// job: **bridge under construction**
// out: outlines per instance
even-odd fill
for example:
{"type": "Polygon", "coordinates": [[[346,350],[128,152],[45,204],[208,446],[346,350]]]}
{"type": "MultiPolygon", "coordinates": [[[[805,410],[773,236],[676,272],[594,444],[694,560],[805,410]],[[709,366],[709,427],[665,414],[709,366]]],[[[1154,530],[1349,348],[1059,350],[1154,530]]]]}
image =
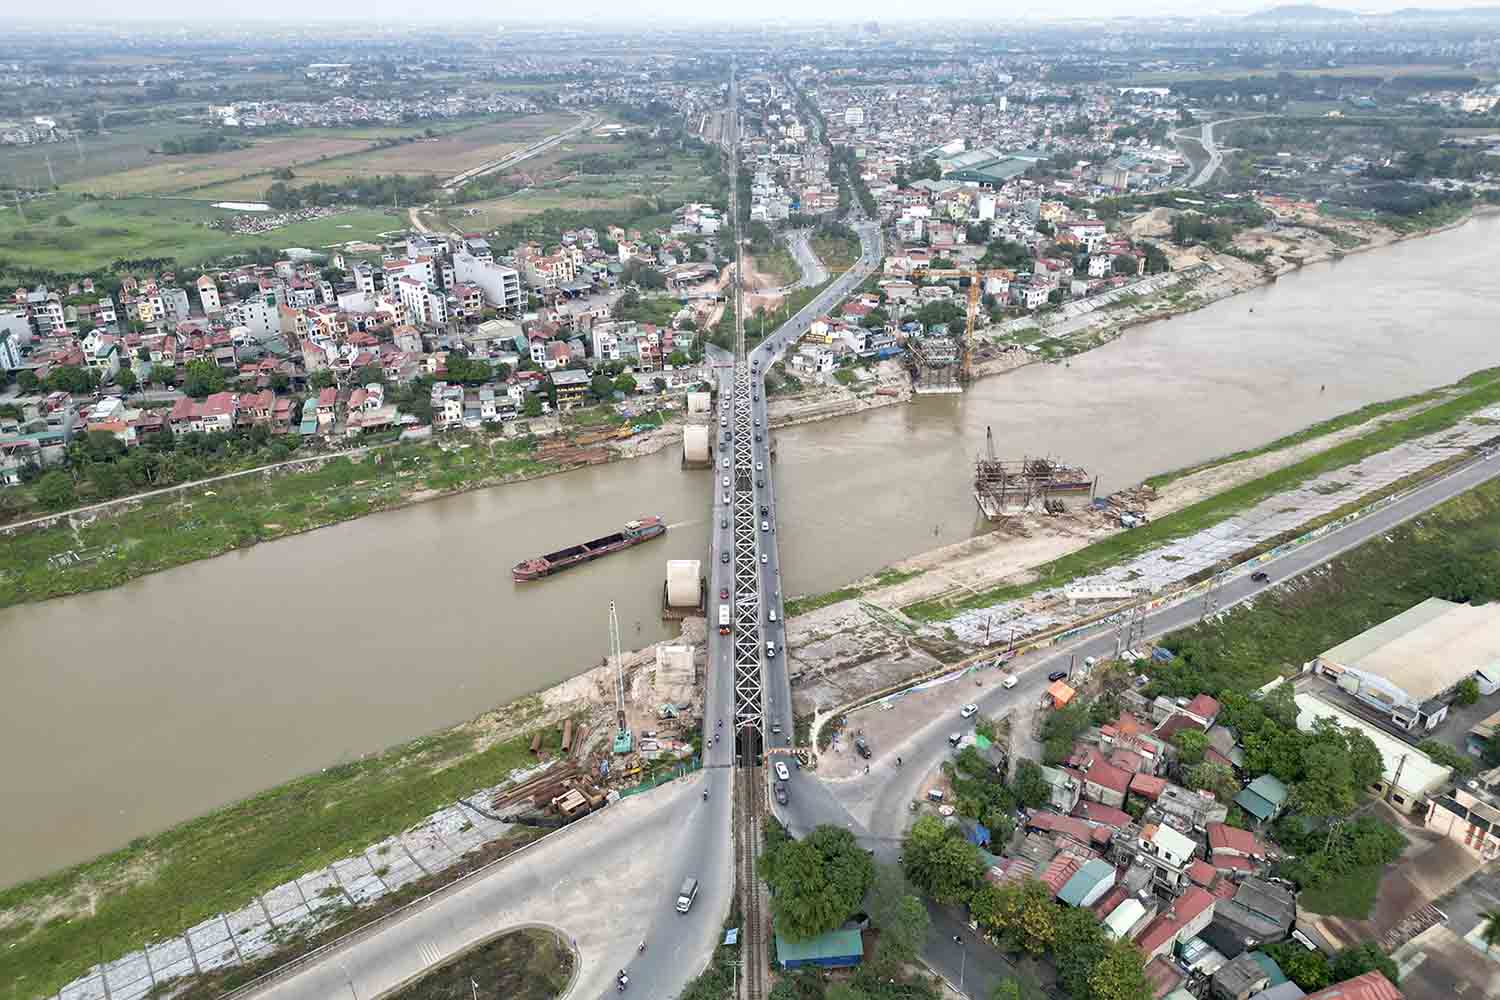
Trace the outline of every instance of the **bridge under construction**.
{"type": "Polygon", "coordinates": [[[1084,506],[1093,500],[1098,482],[1083,469],[1046,458],[1027,457],[1019,460],[1004,460],[997,457],[992,427],[986,429],[986,453],[975,460],[974,495],[981,512],[990,520],[994,521],[1025,512],[1059,513],[1084,506]]]}

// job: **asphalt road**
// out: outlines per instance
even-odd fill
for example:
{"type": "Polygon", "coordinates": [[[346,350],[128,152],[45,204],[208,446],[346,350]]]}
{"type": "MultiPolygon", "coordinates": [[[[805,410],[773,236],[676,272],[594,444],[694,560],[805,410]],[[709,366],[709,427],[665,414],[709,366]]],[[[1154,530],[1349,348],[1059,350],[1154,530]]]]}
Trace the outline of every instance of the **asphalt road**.
{"type": "MultiPolygon", "coordinates": [[[[948,734],[973,728],[956,714],[960,705],[973,700],[986,715],[997,715],[1012,707],[1037,704],[1052,672],[1079,669],[1087,657],[1113,657],[1126,638],[1115,625],[1107,624],[1072,642],[1016,658],[1010,671],[1020,679],[1012,690],[999,686],[1000,673],[982,674],[977,688],[962,680],[952,683],[953,711],[917,728],[899,744],[875,747],[870,773],[843,780],[821,780],[813,774],[796,774],[789,803],[776,809],[780,818],[798,835],[827,822],[851,829],[881,862],[895,862],[899,858],[900,840],[912,816],[909,808],[949,751],[948,734]]],[[[1389,506],[1259,567],[1270,578],[1264,583],[1253,580],[1249,569],[1229,576],[1214,592],[1211,609],[1220,612],[1321,564],[1470,489],[1500,475],[1500,456],[1492,454],[1413,492],[1389,506]]],[[[922,957],[955,985],[962,975],[967,993],[975,998],[988,996],[996,981],[1011,974],[1008,962],[996,951],[970,935],[960,912],[930,905],[934,928],[922,957]],[[952,940],[957,933],[965,944],[952,940]]],[[[1170,605],[1142,618],[1136,628],[1134,642],[1156,637],[1195,623],[1211,606],[1200,597],[1170,605]]],[[[1004,652],[1007,636],[996,633],[995,651],[1004,652]]]]}

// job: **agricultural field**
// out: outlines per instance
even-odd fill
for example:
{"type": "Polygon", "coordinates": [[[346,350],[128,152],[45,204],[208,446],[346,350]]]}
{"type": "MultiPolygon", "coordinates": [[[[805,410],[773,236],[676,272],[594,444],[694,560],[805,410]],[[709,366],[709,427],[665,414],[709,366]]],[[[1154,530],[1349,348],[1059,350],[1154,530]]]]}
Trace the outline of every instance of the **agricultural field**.
{"type": "Polygon", "coordinates": [[[0,210],[0,275],[6,272],[5,262],[69,273],[83,273],[103,268],[120,258],[165,257],[188,263],[252,250],[260,246],[317,248],[352,240],[374,239],[381,233],[402,228],[405,219],[376,210],[356,210],[255,235],[238,235],[207,226],[212,221],[230,214],[201,202],[150,198],[91,199],[65,194],[24,205],[24,221],[12,206],[0,210]]]}
{"type": "Polygon", "coordinates": [[[164,140],[199,134],[202,128],[182,122],[125,127],[79,138],[78,142],[0,147],[0,179],[27,187],[46,188],[53,177],[58,185],[68,185],[144,166],[162,158],[149,152],[164,140]],[[51,163],[50,179],[47,164],[51,163]]]}
{"type": "Polygon", "coordinates": [[[620,143],[602,142],[563,143],[501,175],[527,186],[511,194],[446,210],[445,219],[451,225],[464,230],[491,229],[552,209],[586,211],[622,209],[641,199],[660,199],[674,203],[711,198],[714,192],[710,178],[704,173],[702,161],[694,155],[674,152],[664,160],[651,160],[629,170],[606,174],[581,173],[569,161],[581,156],[618,154],[623,150],[620,143]]]}
{"type": "Polygon", "coordinates": [[[101,195],[179,194],[198,188],[301,163],[362,151],[370,146],[369,140],[322,138],[306,138],[293,134],[252,141],[248,148],[211,153],[152,157],[148,165],[67,185],[67,189],[101,195]]]}
{"type": "Polygon", "coordinates": [[[336,182],[351,176],[369,176],[391,174],[431,174],[447,176],[476,167],[522,148],[530,143],[567,128],[578,121],[572,114],[556,113],[520,117],[476,126],[429,139],[363,152],[310,166],[297,172],[298,179],[336,182]]]}

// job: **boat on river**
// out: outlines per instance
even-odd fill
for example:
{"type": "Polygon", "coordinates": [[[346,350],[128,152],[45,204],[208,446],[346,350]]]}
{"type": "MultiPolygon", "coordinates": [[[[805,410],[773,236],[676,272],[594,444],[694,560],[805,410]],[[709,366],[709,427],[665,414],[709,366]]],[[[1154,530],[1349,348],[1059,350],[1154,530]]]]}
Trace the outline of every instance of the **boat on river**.
{"type": "Polygon", "coordinates": [[[541,556],[522,561],[513,567],[513,578],[517,583],[540,579],[588,561],[623,550],[666,533],[668,527],[660,516],[647,516],[626,523],[621,531],[541,556]]]}

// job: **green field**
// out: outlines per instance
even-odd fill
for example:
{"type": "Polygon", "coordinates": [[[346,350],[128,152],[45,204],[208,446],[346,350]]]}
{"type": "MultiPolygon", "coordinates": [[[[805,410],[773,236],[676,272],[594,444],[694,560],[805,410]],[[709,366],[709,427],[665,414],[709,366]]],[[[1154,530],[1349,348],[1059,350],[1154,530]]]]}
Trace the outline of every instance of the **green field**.
{"type": "Polygon", "coordinates": [[[90,199],[70,194],[23,204],[24,221],[13,206],[0,209],[0,274],[6,274],[6,264],[72,273],[87,273],[106,268],[113,260],[152,257],[173,258],[185,264],[246,252],[262,246],[317,248],[352,240],[373,240],[381,233],[405,228],[405,214],[392,215],[380,210],[358,209],[327,218],[289,225],[264,234],[240,235],[207,226],[209,222],[232,214],[198,201],[146,198],[90,199]]]}
{"type": "Polygon", "coordinates": [[[512,1000],[554,1000],[563,994],[571,980],[575,957],[567,944],[553,932],[534,927],[505,934],[424,975],[421,979],[391,995],[391,1000],[470,1000],[472,996],[503,997],[512,1000]]]}

